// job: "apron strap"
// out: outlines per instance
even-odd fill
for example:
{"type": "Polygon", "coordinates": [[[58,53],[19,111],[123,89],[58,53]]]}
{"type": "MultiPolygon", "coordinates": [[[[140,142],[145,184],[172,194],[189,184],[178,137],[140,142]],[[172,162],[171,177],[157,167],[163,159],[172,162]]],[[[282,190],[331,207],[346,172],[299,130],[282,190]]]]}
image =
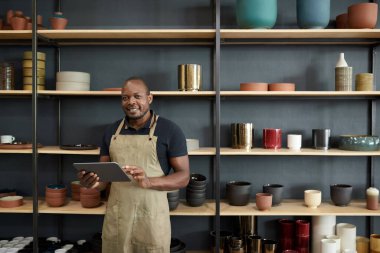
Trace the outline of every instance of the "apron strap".
{"type": "Polygon", "coordinates": [[[123,118],[123,119],[119,125],[117,131],[115,132],[115,136],[119,135],[122,128],[124,126],[125,118],[123,118]]]}
{"type": "MultiPolygon", "coordinates": [[[[150,127],[149,136],[149,140],[151,140],[154,134],[155,129],[157,124],[157,121],[159,117],[159,115],[154,114],[152,120],[151,126],[150,127]]],[[[114,139],[119,135],[123,126],[124,126],[125,118],[124,118],[119,125],[116,132],[115,131],[115,135],[114,139]]]]}
{"type": "Polygon", "coordinates": [[[159,117],[159,115],[155,115],[154,113],[152,120],[152,123],[150,129],[149,136],[149,140],[152,140],[154,133],[157,123],[157,121],[159,117]]]}

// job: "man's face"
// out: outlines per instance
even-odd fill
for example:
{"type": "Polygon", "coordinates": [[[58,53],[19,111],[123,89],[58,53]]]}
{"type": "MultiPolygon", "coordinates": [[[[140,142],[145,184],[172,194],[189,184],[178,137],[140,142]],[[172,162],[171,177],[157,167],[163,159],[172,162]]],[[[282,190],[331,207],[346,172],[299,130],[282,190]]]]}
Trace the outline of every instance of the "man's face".
{"type": "Polygon", "coordinates": [[[123,110],[128,118],[131,119],[136,120],[144,117],[150,109],[150,105],[153,99],[152,95],[147,95],[147,91],[144,85],[141,81],[137,80],[129,80],[124,86],[121,93],[122,99],[122,106],[123,110]]]}

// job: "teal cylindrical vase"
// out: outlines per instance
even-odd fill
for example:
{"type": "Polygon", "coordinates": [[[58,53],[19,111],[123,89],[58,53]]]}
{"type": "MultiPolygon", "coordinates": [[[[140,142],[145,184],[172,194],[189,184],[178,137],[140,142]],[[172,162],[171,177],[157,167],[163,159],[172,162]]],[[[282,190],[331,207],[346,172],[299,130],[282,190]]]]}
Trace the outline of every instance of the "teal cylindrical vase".
{"type": "Polygon", "coordinates": [[[300,28],[317,29],[321,29],[325,28],[329,24],[330,18],[330,0],[297,0],[297,23],[300,28]]]}
{"type": "Polygon", "coordinates": [[[277,17],[277,0],[237,0],[236,5],[237,24],[241,28],[271,29],[275,25],[277,17]]]}

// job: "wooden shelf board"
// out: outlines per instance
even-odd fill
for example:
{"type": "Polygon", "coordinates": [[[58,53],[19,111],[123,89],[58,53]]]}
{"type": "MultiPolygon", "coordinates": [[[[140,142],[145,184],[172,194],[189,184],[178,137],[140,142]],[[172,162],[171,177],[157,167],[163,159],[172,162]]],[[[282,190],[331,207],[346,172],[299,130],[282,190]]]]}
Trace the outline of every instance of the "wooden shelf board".
{"type": "MultiPolygon", "coordinates": [[[[50,207],[46,204],[45,200],[39,200],[39,213],[44,214],[70,214],[93,215],[104,215],[106,208],[106,202],[103,201],[99,207],[93,208],[83,208],[80,203],[80,201],[71,201],[68,199],[65,205],[61,207],[50,207]]],[[[182,200],[176,210],[170,212],[171,216],[215,216],[215,202],[211,200],[207,200],[205,204],[200,207],[191,207],[186,204],[184,200],[182,200]]],[[[33,203],[31,197],[25,197],[23,205],[19,207],[15,208],[0,208],[0,213],[33,213],[33,203]]]]}
{"type": "Polygon", "coordinates": [[[350,151],[335,149],[330,149],[325,151],[323,150],[318,150],[310,148],[303,148],[299,151],[295,151],[283,148],[276,150],[272,149],[256,148],[247,151],[243,149],[221,148],[221,155],[235,155],[268,156],[380,156],[380,151],[350,151]]]}
{"type": "Polygon", "coordinates": [[[32,154],[32,149],[0,149],[0,154],[32,154]]]}
{"type": "Polygon", "coordinates": [[[380,29],[221,29],[221,39],[380,39],[380,29]]]}
{"type": "Polygon", "coordinates": [[[0,30],[0,40],[31,40],[32,38],[32,31],[30,30],[0,30]]]}
{"type": "MultiPolygon", "coordinates": [[[[100,148],[99,148],[95,150],[65,150],[61,149],[57,146],[47,146],[39,149],[39,153],[42,154],[49,154],[76,155],[99,155],[100,153],[100,148]]],[[[189,155],[215,155],[215,148],[201,148],[198,150],[191,151],[190,150],[189,155]]],[[[31,154],[31,149],[30,152],[31,154]]]]}
{"type": "Polygon", "coordinates": [[[115,30],[107,29],[85,29],[71,30],[67,29],[65,30],[40,30],[39,34],[49,39],[115,39],[113,40],[122,39],[211,39],[215,38],[215,29],[113,29],[115,30]]]}
{"type": "Polygon", "coordinates": [[[278,206],[273,207],[267,211],[259,211],[256,207],[255,203],[251,202],[246,206],[231,206],[227,203],[225,201],[221,202],[220,213],[221,211],[221,216],[323,216],[327,215],[346,216],[380,216],[380,210],[372,211],[374,210],[367,210],[365,201],[361,200],[353,200],[349,206],[343,207],[336,206],[330,202],[325,202],[321,204],[318,208],[314,209],[309,208],[305,206],[303,200],[284,200],[282,204],[278,206]]]}
{"type": "MultiPolygon", "coordinates": [[[[121,95],[120,91],[65,91],[49,90],[45,90],[43,91],[39,91],[40,96],[41,95],[62,96],[119,96],[121,95]]],[[[155,96],[213,96],[216,94],[215,91],[200,91],[196,92],[180,91],[151,91],[151,93],[155,96]]]]}
{"type": "Polygon", "coordinates": [[[0,90],[0,96],[31,96],[32,92],[33,91],[25,90],[0,90]]]}
{"type": "Polygon", "coordinates": [[[274,96],[303,97],[369,97],[367,96],[375,97],[380,96],[380,91],[301,91],[289,92],[267,91],[221,91],[220,94],[222,96],[255,96],[270,97],[274,96]]]}

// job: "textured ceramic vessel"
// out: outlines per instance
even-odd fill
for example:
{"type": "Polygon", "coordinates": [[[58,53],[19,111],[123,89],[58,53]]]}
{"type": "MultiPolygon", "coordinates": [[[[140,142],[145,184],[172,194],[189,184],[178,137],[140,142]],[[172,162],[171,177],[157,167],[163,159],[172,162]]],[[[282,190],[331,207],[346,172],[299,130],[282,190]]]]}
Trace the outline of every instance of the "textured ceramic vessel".
{"type": "Polygon", "coordinates": [[[65,29],[68,23],[68,19],[64,18],[63,14],[60,12],[55,12],[53,17],[51,19],[50,17],[50,22],[52,29],[59,30],[65,29]]]}
{"type": "Polygon", "coordinates": [[[275,25],[277,18],[277,0],[236,0],[236,7],[237,23],[240,28],[270,29],[275,25]]]}
{"type": "Polygon", "coordinates": [[[250,195],[251,183],[242,181],[231,181],[226,184],[226,196],[229,204],[233,206],[244,206],[248,204],[250,199],[250,195]]]}
{"type": "Polygon", "coordinates": [[[339,149],[345,150],[358,151],[375,151],[379,150],[380,144],[380,139],[378,136],[360,135],[343,135],[339,137],[339,149]]]}
{"type": "Polygon", "coordinates": [[[300,28],[315,29],[321,29],[325,28],[329,24],[330,18],[330,0],[297,0],[297,23],[300,28]]]}
{"type": "Polygon", "coordinates": [[[354,4],[349,7],[348,10],[348,27],[354,29],[361,29],[365,28],[372,29],[376,27],[378,12],[378,4],[376,3],[357,3],[359,4],[354,4]]]}
{"type": "Polygon", "coordinates": [[[351,185],[343,184],[335,184],[330,186],[330,196],[333,203],[337,206],[348,206],[352,198],[352,194],[353,188],[351,185]]]}

